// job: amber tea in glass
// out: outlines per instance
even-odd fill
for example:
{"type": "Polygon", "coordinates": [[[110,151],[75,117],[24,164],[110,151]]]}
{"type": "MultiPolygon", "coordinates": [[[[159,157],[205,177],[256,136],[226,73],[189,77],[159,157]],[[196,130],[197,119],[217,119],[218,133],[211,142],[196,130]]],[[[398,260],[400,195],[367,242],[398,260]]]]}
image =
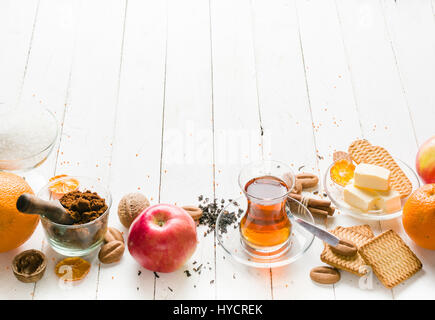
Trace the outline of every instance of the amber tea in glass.
{"type": "Polygon", "coordinates": [[[286,212],[286,205],[287,195],[293,187],[294,181],[294,175],[291,169],[286,165],[276,161],[260,161],[249,165],[242,170],[239,177],[239,183],[247,199],[248,203],[246,212],[242,218],[240,224],[240,230],[242,241],[244,247],[258,252],[265,253],[277,252],[287,245],[291,232],[291,223],[286,212]]]}

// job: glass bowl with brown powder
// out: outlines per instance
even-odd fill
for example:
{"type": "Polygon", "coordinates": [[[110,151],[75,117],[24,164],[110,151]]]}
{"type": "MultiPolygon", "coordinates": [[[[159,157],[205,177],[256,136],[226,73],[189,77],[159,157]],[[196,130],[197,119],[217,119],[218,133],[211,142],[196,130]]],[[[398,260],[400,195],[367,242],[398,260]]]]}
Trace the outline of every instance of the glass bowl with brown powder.
{"type": "Polygon", "coordinates": [[[68,176],[50,182],[40,190],[37,196],[45,200],[54,200],[49,187],[54,183],[58,183],[61,179],[75,179],[79,181],[78,189],[65,194],[59,200],[74,221],[73,225],[64,225],[53,222],[42,216],[41,221],[44,231],[49,243],[54,250],[59,253],[66,256],[83,256],[89,254],[100,246],[102,242],[107,229],[109,214],[112,202],[111,193],[105,185],[96,179],[85,177],[74,177],[68,176]]]}

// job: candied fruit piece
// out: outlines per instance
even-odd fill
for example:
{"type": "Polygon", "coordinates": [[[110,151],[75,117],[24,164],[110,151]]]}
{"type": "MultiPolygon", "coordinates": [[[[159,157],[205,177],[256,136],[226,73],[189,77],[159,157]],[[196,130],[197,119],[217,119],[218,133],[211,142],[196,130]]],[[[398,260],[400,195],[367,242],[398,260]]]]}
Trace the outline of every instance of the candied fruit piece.
{"type": "Polygon", "coordinates": [[[349,182],[354,176],[355,166],[349,161],[345,159],[341,159],[341,160],[336,161],[332,167],[331,166],[330,173],[331,179],[336,183],[342,186],[346,186],[349,182]]]}
{"type": "Polygon", "coordinates": [[[54,199],[60,199],[64,194],[77,190],[79,186],[79,182],[76,178],[69,177],[66,175],[61,175],[50,178],[51,185],[48,188],[50,191],[54,199]]]}
{"type": "Polygon", "coordinates": [[[89,262],[79,257],[72,257],[70,258],[66,258],[57,263],[55,270],[56,275],[65,281],[76,281],[81,280],[87,275],[89,271],[91,266],[89,262]]]}

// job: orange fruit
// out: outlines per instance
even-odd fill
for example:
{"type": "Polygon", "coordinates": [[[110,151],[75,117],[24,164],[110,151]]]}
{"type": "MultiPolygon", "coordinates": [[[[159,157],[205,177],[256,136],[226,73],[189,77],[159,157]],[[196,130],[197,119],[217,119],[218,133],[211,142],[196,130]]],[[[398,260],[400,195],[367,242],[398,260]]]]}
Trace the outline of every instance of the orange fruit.
{"type": "Polygon", "coordinates": [[[68,177],[68,175],[64,174],[60,175],[57,175],[50,178],[49,181],[50,182],[63,178],[68,177]]]}
{"type": "Polygon", "coordinates": [[[435,250],[435,184],[429,184],[421,187],[411,194],[404,206],[402,220],[404,228],[409,237],[419,246],[426,249],[435,250]]]}
{"type": "Polygon", "coordinates": [[[351,162],[346,159],[340,159],[342,160],[337,160],[333,165],[330,170],[330,175],[332,180],[336,183],[342,186],[346,186],[349,182],[354,176],[355,167],[351,162]]]}
{"type": "Polygon", "coordinates": [[[79,185],[79,181],[75,178],[69,177],[66,175],[59,175],[49,179],[49,182],[52,182],[48,188],[50,191],[54,199],[60,199],[64,194],[77,190],[79,185]]]}
{"type": "Polygon", "coordinates": [[[33,233],[39,221],[39,216],[20,213],[16,208],[16,204],[18,197],[24,193],[34,194],[31,188],[23,178],[12,173],[4,172],[0,172],[0,252],[5,252],[16,248],[28,240],[33,233]]]}
{"type": "Polygon", "coordinates": [[[79,257],[72,257],[70,258],[66,258],[58,262],[55,268],[55,272],[57,276],[61,278],[65,281],[77,281],[83,279],[87,275],[90,270],[91,266],[89,262],[79,257]]]}

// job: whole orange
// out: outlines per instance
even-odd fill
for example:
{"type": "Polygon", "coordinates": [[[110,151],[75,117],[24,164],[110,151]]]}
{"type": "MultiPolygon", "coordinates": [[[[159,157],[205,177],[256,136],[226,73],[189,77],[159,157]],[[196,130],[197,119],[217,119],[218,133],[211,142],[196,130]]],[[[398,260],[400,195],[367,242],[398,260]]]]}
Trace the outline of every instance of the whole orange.
{"type": "Polygon", "coordinates": [[[35,215],[21,214],[16,208],[16,202],[19,196],[24,193],[33,193],[31,188],[24,179],[17,175],[6,172],[0,172],[0,253],[15,249],[25,242],[33,233],[39,221],[39,216],[35,215]]]}
{"type": "Polygon", "coordinates": [[[419,246],[426,249],[435,250],[435,184],[427,184],[418,189],[409,197],[404,206],[402,219],[404,228],[409,237],[419,246]]]}

